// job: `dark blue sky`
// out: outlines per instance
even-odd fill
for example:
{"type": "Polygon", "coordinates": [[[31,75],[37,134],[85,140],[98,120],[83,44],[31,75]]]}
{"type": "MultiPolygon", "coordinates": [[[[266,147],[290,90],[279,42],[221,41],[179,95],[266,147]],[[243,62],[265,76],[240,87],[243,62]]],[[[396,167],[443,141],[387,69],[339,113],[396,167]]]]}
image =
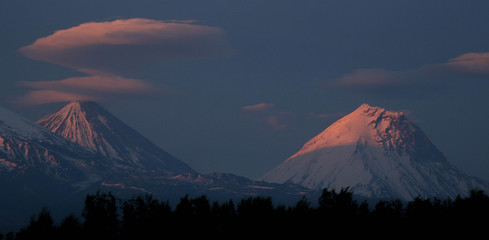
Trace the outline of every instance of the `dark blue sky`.
{"type": "MultiPolygon", "coordinates": [[[[201,172],[230,172],[254,179],[268,171],[299,150],[304,143],[338,119],[364,103],[406,113],[428,136],[453,164],[470,174],[489,180],[489,29],[489,2],[441,0],[425,1],[292,1],[288,0],[234,1],[148,1],[92,0],[74,1],[54,0],[34,1],[0,1],[0,73],[0,104],[32,120],[36,120],[63,105],[63,97],[54,96],[53,91],[95,99],[112,113],[169,152],[201,172]],[[145,19],[132,26],[142,27],[141,22],[176,27],[171,32],[177,40],[167,39],[169,30],[161,30],[163,35],[151,35],[143,30],[127,33],[112,29],[111,35],[137,44],[113,45],[106,43],[56,49],[32,44],[37,40],[48,36],[57,37],[56,31],[66,29],[82,34],[80,24],[97,22],[96,26],[134,18],[145,19]],[[67,83],[80,82],[90,84],[109,75],[108,79],[128,88],[120,90],[115,87],[94,85],[82,90],[67,83]],[[19,49],[31,45],[30,51],[19,49]]],[[[82,35],[76,35],[76,41],[86,40],[82,35]]]]}

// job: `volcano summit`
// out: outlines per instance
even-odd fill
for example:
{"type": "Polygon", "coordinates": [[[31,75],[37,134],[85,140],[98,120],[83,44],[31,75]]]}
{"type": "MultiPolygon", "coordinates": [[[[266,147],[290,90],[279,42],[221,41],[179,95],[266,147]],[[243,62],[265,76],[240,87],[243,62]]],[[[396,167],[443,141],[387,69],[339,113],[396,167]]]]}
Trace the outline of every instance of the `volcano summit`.
{"type": "Polygon", "coordinates": [[[489,185],[478,179],[468,176],[448,162],[444,155],[437,149],[423,132],[412,122],[407,119],[402,112],[392,112],[379,107],[373,107],[363,103],[358,109],[337,121],[322,132],[310,140],[295,154],[290,157],[281,164],[263,176],[259,180],[278,183],[295,183],[313,189],[350,187],[352,191],[356,194],[372,198],[394,198],[406,200],[410,200],[416,197],[454,197],[467,194],[472,188],[476,188],[487,191],[489,185]]]}
{"type": "Polygon", "coordinates": [[[167,171],[178,174],[187,173],[194,173],[196,172],[183,162],[156,146],[146,138],[94,102],[83,102],[73,101],[63,107],[57,111],[46,116],[36,122],[40,125],[45,127],[68,140],[99,153],[105,157],[111,160],[113,165],[122,168],[133,168],[158,169],[167,171]]]}

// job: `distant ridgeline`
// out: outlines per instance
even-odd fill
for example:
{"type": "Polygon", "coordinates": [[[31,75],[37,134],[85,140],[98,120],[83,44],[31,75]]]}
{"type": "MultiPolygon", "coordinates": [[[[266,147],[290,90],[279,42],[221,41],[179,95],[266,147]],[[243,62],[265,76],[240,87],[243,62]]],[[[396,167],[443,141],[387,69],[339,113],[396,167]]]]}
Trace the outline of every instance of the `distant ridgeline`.
{"type": "Polygon", "coordinates": [[[417,198],[404,204],[400,200],[378,201],[373,208],[368,206],[366,201],[359,203],[353,199],[353,192],[348,188],[343,188],[339,191],[324,189],[318,200],[318,207],[311,207],[310,203],[305,197],[292,206],[275,206],[270,197],[250,197],[235,203],[231,200],[224,202],[210,202],[205,195],[196,198],[182,197],[174,209],[167,202],[157,200],[150,195],[138,196],[125,200],[119,199],[111,193],[98,192],[86,196],[82,215],[83,221],[73,215],[68,215],[59,224],[55,224],[48,209],[42,209],[39,214],[32,216],[28,225],[15,233],[11,232],[6,234],[7,239],[84,239],[95,237],[101,239],[157,239],[171,236],[192,237],[243,237],[264,236],[289,237],[293,236],[312,237],[335,233],[349,237],[362,236],[390,237],[399,236],[408,237],[431,236],[441,237],[462,234],[466,237],[482,234],[486,229],[478,226],[486,225],[489,214],[489,198],[483,191],[473,189],[467,197],[448,198],[444,200],[436,198],[417,198]]]}

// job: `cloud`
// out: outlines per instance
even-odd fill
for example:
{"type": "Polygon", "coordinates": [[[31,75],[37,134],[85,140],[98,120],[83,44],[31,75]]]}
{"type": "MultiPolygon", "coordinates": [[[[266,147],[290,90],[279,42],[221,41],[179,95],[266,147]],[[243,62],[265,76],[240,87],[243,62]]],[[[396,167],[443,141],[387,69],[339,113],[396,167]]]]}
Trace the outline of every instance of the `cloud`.
{"type": "Polygon", "coordinates": [[[451,59],[446,64],[446,66],[459,70],[471,73],[478,74],[489,74],[489,52],[485,52],[481,53],[467,53],[451,59]]]}
{"type": "Polygon", "coordinates": [[[273,105],[275,104],[265,103],[260,103],[258,104],[245,106],[241,109],[244,111],[264,111],[269,109],[275,106],[273,105]]]}
{"type": "Polygon", "coordinates": [[[425,91],[423,82],[419,82],[415,76],[418,74],[414,71],[392,71],[385,69],[371,68],[373,69],[365,69],[357,69],[338,78],[324,82],[320,82],[316,85],[327,89],[343,91],[362,94],[364,93],[379,96],[393,97],[410,96],[414,93],[417,94],[424,94],[425,91]]]}
{"type": "Polygon", "coordinates": [[[367,87],[375,86],[373,87],[386,86],[391,86],[402,85],[403,83],[396,72],[390,71],[383,69],[357,69],[350,73],[349,73],[339,78],[334,80],[333,84],[339,87],[367,87]]]}
{"type": "Polygon", "coordinates": [[[73,77],[61,80],[49,81],[25,82],[20,82],[20,85],[36,89],[40,89],[70,92],[91,92],[114,93],[128,93],[132,94],[137,93],[146,93],[158,91],[158,88],[153,86],[152,85],[141,80],[125,78],[113,75],[94,75],[96,76],[73,77]]]}
{"type": "Polygon", "coordinates": [[[254,105],[248,105],[241,108],[241,110],[249,114],[255,118],[258,118],[259,121],[269,126],[274,130],[281,130],[286,129],[287,125],[285,121],[287,116],[291,114],[288,112],[278,112],[272,110],[275,106],[275,104],[269,103],[259,103],[254,105]]]}
{"type": "Polygon", "coordinates": [[[24,104],[39,104],[57,101],[92,99],[102,99],[119,94],[140,94],[161,93],[162,90],[143,80],[121,77],[125,74],[136,72],[150,66],[172,60],[206,58],[227,56],[233,53],[223,29],[215,27],[197,25],[195,20],[177,21],[162,21],[139,18],[123,19],[107,22],[87,22],[71,28],[56,31],[51,35],[37,39],[33,44],[20,48],[20,53],[29,58],[52,63],[71,68],[90,75],[82,77],[73,77],[54,81],[20,82],[21,86],[38,89],[27,94],[24,99],[18,101],[24,104]]]}
{"type": "Polygon", "coordinates": [[[53,90],[35,90],[30,92],[24,96],[18,99],[17,103],[22,106],[30,106],[57,102],[78,101],[97,101],[102,100],[95,96],[84,95],[53,90]]]}
{"type": "Polygon", "coordinates": [[[76,69],[82,72],[92,74],[100,72],[118,73],[141,68],[149,64],[184,58],[204,58],[225,56],[231,54],[232,50],[227,40],[225,32],[221,28],[191,24],[195,21],[162,21],[139,18],[123,19],[108,22],[94,22],[84,23],[68,29],[59,30],[48,36],[38,39],[32,44],[24,47],[19,50],[23,55],[32,59],[45,61],[76,69]]]}
{"type": "Polygon", "coordinates": [[[266,123],[267,121],[267,125],[271,126],[274,130],[281,130],[286,128],[287,126],[284,118],[290,113],[284,112],[280,112],[282,113],[275,114],[268,117],[266,123]]]}
{"type": "Polygon", "coordinates": [[[323,82],[319,82],[318,85],[329,89],[338,90],[343,90],[355,92],[371,93],[377,95],[398,97],[407,96],[412,96],[431,95],[436,89],[440,89],[448,80],[455,81],[465,80],[476,75],[485,74],[489,74],[489,52],[483,52],[481,53],[467,53],[451,59],[444,63],[434,64],[426,64],[418,68],[414,69],[395,71],[379,68],[364,68],[356,69],[338,78],[323,82]]]}
{"type": "Polygon", "coordinates": [[[125,78],[113,75],[103,75],[101,76],[95,76],[73,77],[61,80],[29,82],[25,81],[19,83],[19,85],[33,89],[26,95],[18,99],[18,103],[25,106],[43,104],[55,102],[61,102],[77,100],[81,100],[100,101],[106,99],[124,95],[125,96],[130,95],[135,96],[167,92],[167,90],[156,87],[142,80],[125,78]]]}

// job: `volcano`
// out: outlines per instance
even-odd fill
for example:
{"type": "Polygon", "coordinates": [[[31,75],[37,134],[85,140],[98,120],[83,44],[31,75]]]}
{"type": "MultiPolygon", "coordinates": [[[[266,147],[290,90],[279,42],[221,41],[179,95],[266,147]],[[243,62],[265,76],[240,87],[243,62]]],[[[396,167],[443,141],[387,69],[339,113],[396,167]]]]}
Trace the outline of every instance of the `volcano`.
{"type": "Polygon", "coordinates": [[[362,104],[358,109],[337,121],[306,143],[300,150],[274,169],[258,179],[269,182],[278,183],[294,183],[313,189],[333,188],[338,189],[345,187],[350,187],[354,194],[371,198],[379,198],[411,200],[416,197],[438,197],[442,198],[468,194],[470,190],[475,188],[487,191],[489,185],[481,180],[467,175],[448,162],[446,158],[435,146],[423,132],[401,112],[388,111],[382,108],[362,104]]]}
{"type": "Polygon", "coordinates": [[[152,170],[166,171],[171,174],[196,173],[193,169],[186,164],[155,145],[149,140],[127,125],[96,103],[94,102],[84,102],[74,101],[69,103],[57,111],[52,113],[37,121],[38,124],[47,128],[53,132],[72,142],[94,151],[111,160],[112,165],[116,168],[138,168],[152,170]]]}

